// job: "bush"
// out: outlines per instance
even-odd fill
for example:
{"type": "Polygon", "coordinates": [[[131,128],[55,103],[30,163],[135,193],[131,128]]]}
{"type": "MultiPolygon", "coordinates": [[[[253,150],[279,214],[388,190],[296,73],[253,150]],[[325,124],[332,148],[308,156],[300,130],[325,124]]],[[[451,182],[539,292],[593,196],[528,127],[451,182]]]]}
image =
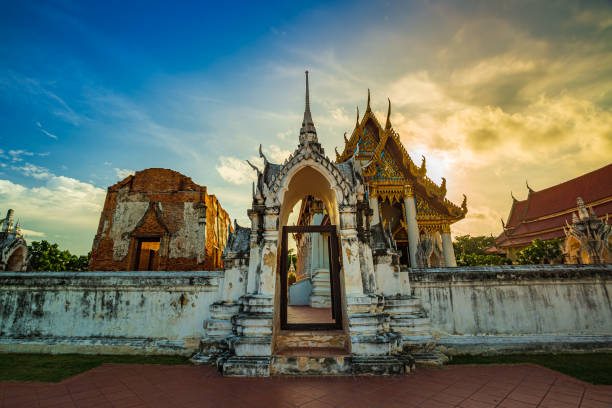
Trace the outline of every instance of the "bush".
{"type": "Polygon", "coordinates": [[[552,240],[544,241],[537,239],[533,240],[531,245],[518,252],[515,263],[523,265],[538,264],[562,263],[562,251],[560,245],[561,241],[558,237],[552,240]]]}
{"type": "Polygon", "coordinates": [[[508,265],[512,263],[509,259],[498,255],[491,255],[469,254],[464,254],[457,257],[457,265],[459,266],[500,265],[508,265]]]}
{"type": "Polygon", "coordinates": [[[45,240],[39,242],[37,241],[32,242],[28,247],[29,260],[28,265],[28,270],[33,271],[51,271],[55,272],[66,271],[88,271],[90,253],[86,256],[79,256],[71,254],[68,250],[61,251],[56,243],[52,244],[45,240]]]}

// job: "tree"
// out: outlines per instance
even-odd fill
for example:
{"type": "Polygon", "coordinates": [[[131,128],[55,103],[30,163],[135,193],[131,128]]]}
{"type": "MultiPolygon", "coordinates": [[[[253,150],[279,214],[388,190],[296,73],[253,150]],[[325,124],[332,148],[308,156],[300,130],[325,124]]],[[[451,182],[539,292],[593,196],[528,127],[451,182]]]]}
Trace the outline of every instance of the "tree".
{"type": "Polygon", "coordinates": [[[562,259],[561,241],[558,237],[552,240],[543,241],[537,238],[531,244],[519,252],[518,251],[515,263],[524,265],[535,264],[541,264],[560,263],[562,259]]]}
{"type": "Polygon", "coordinates": [[[484,251],[495,244],[495,238],[492,236],[479,236],[473,237],[469,235],[457,236],[453,244],[456,256],[457,264],[459,266],[497,265],[511,264],[511,261],[501,256],[493,254],[488,254],[484,251]]]}
{"type": "Polygon", "coordinates": [[[86,256],[79,256],[71,254],[68,250],[61,251],[56,243],[52,244],[45,240],[39,242],[34,240],[28,247],[29,257],[28,270],[35,271],[51,271],[55,272],[64,271],[84,271],[88,270],[90,256],[91,252],[86,256]]]}
{"type": "Polygon", "coordinates": [[[492,236],[479,236],[473,237],[469,235],[465,235],[463,236],[459,236],[455,238],[455,242],[453,242],[454,249],[457,256],[469,254],[486,255],[485,250],[495,244],[495,238],[492,236]]]}
{"type": "Polygon", "coordinates": [[[511,260],[501,256],[493,254],[487,254],[483,255],[477,254],[465,254],[457,257],[457,266],[473,266],[496,265],[508,265],[512,263],[511,260]]]}

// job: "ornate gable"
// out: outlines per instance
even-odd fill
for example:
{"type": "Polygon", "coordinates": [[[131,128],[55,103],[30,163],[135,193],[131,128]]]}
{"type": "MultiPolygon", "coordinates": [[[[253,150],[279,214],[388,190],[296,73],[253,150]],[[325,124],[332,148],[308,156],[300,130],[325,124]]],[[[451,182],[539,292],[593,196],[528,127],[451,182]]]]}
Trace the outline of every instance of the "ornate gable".
{"type": "Polygon", "coordinates": [[[442,177],[442,183],[438,185],[426,175],[427,171],[425,156],[420,166],[415,165],[403,145],[398,134],[392,128],[390,120],[391,107],[390,102],[384,129],[374,115],[370,107],[370,95],[368,89],[368,103],[365,114],[360,122],[357,112],[357,121],[350,139],[345,138],[345,146],[342,154],[336,153],[336,163],[341,163],[352,158],[368,161],[363,170],[363,174],[372,194],[376,194],[384,199],[399,200],[410,190],[415,194],[419,194],[440,216],[453,221],[457,221],[465,217],[467,210],[465,196],[462,205],[458,206],[446,199],[446,179],[442,177]]]}

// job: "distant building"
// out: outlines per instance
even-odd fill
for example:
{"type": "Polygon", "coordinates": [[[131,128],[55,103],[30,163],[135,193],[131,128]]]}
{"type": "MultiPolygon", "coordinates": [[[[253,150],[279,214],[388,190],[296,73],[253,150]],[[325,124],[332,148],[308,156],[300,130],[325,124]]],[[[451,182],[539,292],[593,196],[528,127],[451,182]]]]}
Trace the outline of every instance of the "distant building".
{"type": "Polygon", "coordinates": [[[221,255],[229,233],[232,229],[230,218],[214,195],[208,195],[206,187],[195,184],[189,177],[168,169],[153,168],[139,171],[110,187],[109,186],[97,233],[94,239],[89,270],[165,270],[176,271],[217,269],[222,267],[221,255]]]}
{"type": "Polygon", "coordinates": [[[486,251],[490,253],[501,253],[514,261],[518,252],[530,244],[534,239],[549,240],[560,237],[563,241],[562,248],[565,254],[565,263],[603,263],[612,262],[610,258],[610,227],[607,221],[612,211],[612,164],[560,184],[536,192],[527,185],[528,195],[525,200],[518,200],[512,195],[513,202],[506,222],[502,221],[503,231],[496,239],[495,246],[486,251]]]}
{"type": "Polygon", "coordinates": [[[19,221],[13,226],[14,210],[9,208],[6,218],[0,224],[0,271],[26,271],[27,267],[28,251],[27,244],[21,230],[19,221]]]}

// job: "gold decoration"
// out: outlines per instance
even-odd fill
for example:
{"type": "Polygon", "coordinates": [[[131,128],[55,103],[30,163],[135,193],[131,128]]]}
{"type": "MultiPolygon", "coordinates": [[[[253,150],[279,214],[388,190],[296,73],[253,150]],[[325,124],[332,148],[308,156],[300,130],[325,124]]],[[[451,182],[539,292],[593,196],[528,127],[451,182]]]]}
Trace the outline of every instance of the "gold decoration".
{"type": "Polygon", "coordinates": [[[336,162],[341,163],[352,157],[359,143],[359,158],[372,160],[362,171],[370,190],[370,195],[385,200],[402,202],[405,197],[414,197],[416,191],[421,195],[420,199],[426,201],[433,211],[430,220],[438,220],[438,227],[450,224],[464,218],[467,211],[467,206],[465,198],[460,207],[446,199],[447,189],[446,179],[442,177],[442,182],[439,186],[427,176],[426,158],[423,157],[421,165],[417,167],[410,157],[401,141],[399,136],[392,127],[390,121],[390,100],[387,115],[387,120],[384,129],[372,111],[370,104],[370,93],[368,89],[367,109],[360,119],[358,108],[355,128],[350,138],[345,138],[345,147],[343,153],[336,156],[336,162]],[[378,132],[379,141],[372,133],[366,125],[370,120],[378,132]],[[399,158],[393,153],[394,149],[388,148],[391,138],[399,152],[399,158]]]}

